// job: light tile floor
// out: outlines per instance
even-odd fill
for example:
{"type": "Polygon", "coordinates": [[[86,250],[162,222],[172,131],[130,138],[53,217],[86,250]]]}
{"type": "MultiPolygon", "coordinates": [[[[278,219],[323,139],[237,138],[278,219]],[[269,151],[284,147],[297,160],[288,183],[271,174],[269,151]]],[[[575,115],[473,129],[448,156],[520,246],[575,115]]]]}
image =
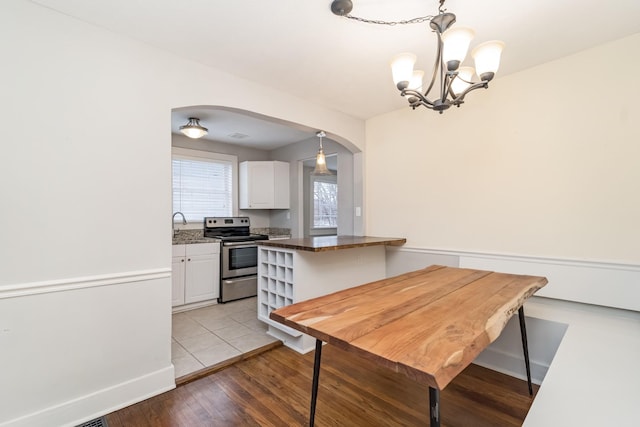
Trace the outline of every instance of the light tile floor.
{"type": "Polygon", "coordinates": [[[255,297],[174,314],[172,318],[172,361],[174,365],[176,378],[216,364],[276,341],[276,339],[266,334],[267,325],[257,319],[257,302],[255,297]]]}

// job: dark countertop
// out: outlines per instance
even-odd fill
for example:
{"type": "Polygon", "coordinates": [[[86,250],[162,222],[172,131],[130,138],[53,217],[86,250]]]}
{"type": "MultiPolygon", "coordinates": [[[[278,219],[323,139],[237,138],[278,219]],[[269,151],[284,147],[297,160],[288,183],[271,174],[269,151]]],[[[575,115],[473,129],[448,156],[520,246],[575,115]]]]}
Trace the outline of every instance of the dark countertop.
{"type": "Polygon", "coordinates": [[[383,245],[400,246],[407,242],[405,238],[395,238],[362,236],[316,236],[318,237],[298,238],[281,240],[263,241],[257,241],[258,245],[315,252],[329,251],[370,246],[383,245]]]}

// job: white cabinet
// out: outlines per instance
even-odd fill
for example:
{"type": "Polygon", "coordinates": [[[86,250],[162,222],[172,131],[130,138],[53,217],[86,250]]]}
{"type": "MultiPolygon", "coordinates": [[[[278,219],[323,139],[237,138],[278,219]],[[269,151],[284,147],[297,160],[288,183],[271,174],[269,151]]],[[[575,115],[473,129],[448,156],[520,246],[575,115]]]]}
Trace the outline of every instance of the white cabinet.
{"type": "Polygon", "coordinates": [[[174,254],[172,260],[172,306],[184,305],[185,273],[186,259],[184,253],[184,247],[185,245],[173,245],[174,254]],[[182,256],[175,256],[176,248],[178,246],[182,247],[182,256]]]}
{"type": "Polygon", "coordinates": [[[220,260],[220,243],[201,243],[199,244],[173,245],[172,272],[172,306],[177,306],[219,298],[220,260]]]}
{"type": "Polygon", "coordinates": [[[289,182],[289,163],[277,161],[246,161],[240,163],[239,174],[239,199],[240,209],[288,209],[290,205],[289,182]]]}

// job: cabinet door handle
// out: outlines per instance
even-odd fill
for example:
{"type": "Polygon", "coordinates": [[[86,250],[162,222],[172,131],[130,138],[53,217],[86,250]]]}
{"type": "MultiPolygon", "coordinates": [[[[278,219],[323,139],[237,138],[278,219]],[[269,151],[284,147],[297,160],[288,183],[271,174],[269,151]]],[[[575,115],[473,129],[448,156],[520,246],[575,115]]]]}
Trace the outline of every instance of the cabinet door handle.
{"type": "Polygon", "coordinates": [[[181,262],[184,262],[186,260],[182,259],[181,258],[181,262]]]}
{"type": "Polygon", "coordinates": [[[188,259],[188,261],[191,261],[191,259],[188,259]]]}

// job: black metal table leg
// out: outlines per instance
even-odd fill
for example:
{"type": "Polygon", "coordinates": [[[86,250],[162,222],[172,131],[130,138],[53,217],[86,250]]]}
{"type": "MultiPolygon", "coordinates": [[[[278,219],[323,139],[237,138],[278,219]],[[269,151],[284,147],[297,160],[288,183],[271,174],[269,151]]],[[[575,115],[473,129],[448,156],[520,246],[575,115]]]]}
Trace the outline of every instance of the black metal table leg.
{"type": "Polygon", "coordinates": [[[309,422],[309,426],[314,427],[316,405],[318,386],[319,375],[321,359],[322,341],[318,339],[316,339],[313,379],[312,385],[311,402],[309,422]]]}
{"type": "Polygon", "coordinates": [[[528,347],[526,329],[524,310],[522,306],[518,310],[522,342],[525,361],[529,393],[531,395],[533,395],[530,366],[528,347]]]}
{"type": "Polygon", "coordinates": [[[439,410],[440,390],[429,386],[430,417],[430,427],[440,427],[440,415],[439,410]]]}

